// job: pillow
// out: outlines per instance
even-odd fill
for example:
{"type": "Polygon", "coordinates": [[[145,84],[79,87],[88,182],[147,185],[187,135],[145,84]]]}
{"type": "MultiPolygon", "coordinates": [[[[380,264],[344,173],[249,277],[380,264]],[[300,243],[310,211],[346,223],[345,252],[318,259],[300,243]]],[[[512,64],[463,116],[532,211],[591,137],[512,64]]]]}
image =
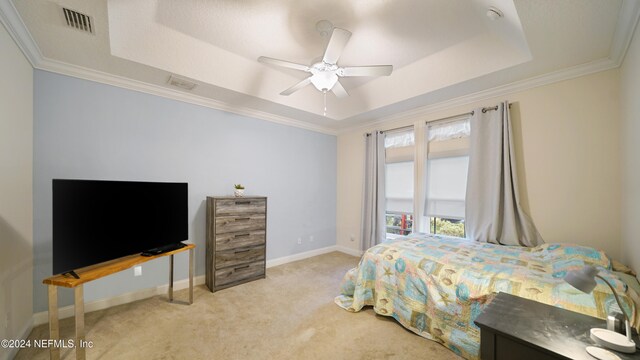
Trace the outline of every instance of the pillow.
{"type": "Polygon", "coordinates": [[[602,267],[611,271],[612,266],[609,258],[604,251],[589,247],[574,244],[564,243],[551,243],[549,244],[544,244],[538,247],[539,251],[541,251],[541,257],[550,260],[580,260],[585,264],[602,267]]]}
{"type": "Polygon", "coordinates": [[[635,277],[637,273],[627,266],[621,263],[614,259],[612,261],[612,265],[613,271],[629,274],[635,277]]]}

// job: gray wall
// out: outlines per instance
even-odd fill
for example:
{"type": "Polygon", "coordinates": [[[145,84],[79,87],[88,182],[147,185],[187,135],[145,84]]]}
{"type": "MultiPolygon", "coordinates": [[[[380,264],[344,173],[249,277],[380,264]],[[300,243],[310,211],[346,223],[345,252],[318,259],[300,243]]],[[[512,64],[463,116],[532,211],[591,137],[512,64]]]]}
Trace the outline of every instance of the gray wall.
{"type": "MultiPolygon", "coordinates": [[[[111,86],[41,71],[34,72],[34,312],[44,311],[47,307],[46,289],[41,280],[52,274],[52,246],[51,179],[58,178],[98,179],[148,181],[183,181],[189,183],[190,240],[196,244],[196,275],[205,274],[205,197],[209,195],[230,195],[234,183],[244,183],[247,195],[268,195],[267,259],[274,259],[336,244],[336,137],[223,112],[111,86]],[[297,237],[304,237],[303,245],[297,245],[297,237]]],[[[85,301],[91,301],[167,283],[168,260],[163,259],[144,264],[142,277],[133,277],[133,271],[129,270],[89,283],[85,288],[85,301]]],[[[187,255],[176,256],[176,279],[187,278],[187,255]]],[[[72,304],[72,292],[64,289],[60,296],[60,306],[72,304]]],[[[101,244],[95,244],[97,252],[101,244]]]]}

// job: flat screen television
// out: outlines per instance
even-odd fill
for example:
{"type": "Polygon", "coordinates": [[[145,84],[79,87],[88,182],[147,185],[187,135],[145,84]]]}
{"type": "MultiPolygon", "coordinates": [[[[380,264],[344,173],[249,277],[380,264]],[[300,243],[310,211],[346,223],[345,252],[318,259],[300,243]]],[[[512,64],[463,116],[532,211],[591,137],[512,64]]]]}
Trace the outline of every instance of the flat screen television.
{"type": "Polygon", "coordinates": [[[182,246],[182,241],[188,240],[188,183],[183,183],[83,180],[53,179],[53,274],[70,273],[77,276],[73,270],[129,255],[151,251],[150,254],[182,246]]]}

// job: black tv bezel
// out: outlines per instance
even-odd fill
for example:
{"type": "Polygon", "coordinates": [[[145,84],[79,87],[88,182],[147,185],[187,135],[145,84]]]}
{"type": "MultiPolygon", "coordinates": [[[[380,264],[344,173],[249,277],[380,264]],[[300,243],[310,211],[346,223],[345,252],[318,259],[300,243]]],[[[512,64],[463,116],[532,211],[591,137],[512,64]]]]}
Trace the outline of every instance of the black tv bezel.
{"type": "MultiPolygon", "coordinates": [[[[70,179],[56,178],[52,180],[52,271],[53,275],[70,273],[73,274],[75,270],[113,260],[121,257],[143,253],[155,248],[170,247],[173,245],[182,245],[182,242],[188,240],[189,233],[188,186],[188,182],[139,181],[123,180],[83,179],[70,179]],[[124,251],[116,256],[109,256],[100,258],[100,261],[78,261],[72,264],[56,266],[56,252],[68,250],[57,248],[60,243],[56,243],[56,202],[56,184],[62,184],[64,183],[68,184],[77,183],[85,183],[89,184],[104,183],[110,185],[159,185],[161,186],[172,185],[185,188],[179,190],[184,192],[183,196],[181,195],[181,206],[185,207],[180,211],[184,216],[183,223],[181,226],[181,236],[184,239],[175,239],[159,241],[155,240],[152,247],[147,246],[131,247],[136,249],[132,251],[124,251]]],[[[98,245],[95,250],[98,251],[98,245]]],[[[69,246],[68,242],[65,246],[69,246]]]]}

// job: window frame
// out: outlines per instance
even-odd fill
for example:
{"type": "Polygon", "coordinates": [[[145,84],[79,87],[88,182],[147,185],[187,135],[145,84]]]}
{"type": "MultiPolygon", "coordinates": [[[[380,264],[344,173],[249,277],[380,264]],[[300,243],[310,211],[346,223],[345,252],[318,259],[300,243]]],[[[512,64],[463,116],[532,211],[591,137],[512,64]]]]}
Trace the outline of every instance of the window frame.
{"type": "MultiPolygon", "coordinates": [[[[471,115],[464,115],[454,119],[440,120],[425,123],[424,136],[424,150],[421,154],[423,164],[422,171],[420,175],[422,180],[420,184],[423,188],[421,201],[420,230],[426,233],[442,236],[447,236],[459,238],[466,238],[466,216],[464,215],[460,218],[428,214],[427,208],[428,194],[429,190],[428,183],[428,175],[429,168],[428,161],[431,159],[461,157],[464,156],[469,157],[468,153],[470,128],[469,123],[471,115]],[[448,233],[439,233],[437,225],[439,221],[445,221],[451,223],[458,223],[462,222],[462,232],[463,236],[459,236],[448,233]],[[438,131],[438,139],[429,142],[430,135],[429,131],[431,127],[436,127],[440,129],[452,124],[453,136],[448,139],[446,136],[442,137],[442,131],[438,131]],[[467,128],[467,132],[460,132],[460,124],[464,123],[467,128]]],[[[466,196],[464,202],[466,207],[466,196]]],[[[468,178],[465,181],[465,185],[468,178]]]]}
{"type": "MultiPolygon", "coordinates": [[[[389,164],[402,163],[411,163],[413,168],[412,171],[414,177],[413,182],[411,204],[411,212],[397,211],[389,211],[387,208],[388,194],[385,190],[385,235],[387,239],[392,239],[408,235],[415,231],[415,209],[416,187],[415,177],[416,171],[416,141],[416,131],[415,126],[399,129],[396,131],[389,131],[385,136],[395,135],[399,137],[403,137],[403,135],[407,135],[405,139],[399,139],[399,141],[387,141],[385,138],[385,170],[389,164]],[[396,229],[387,225],[389,216],[400,216],[404,215],[410,217],[408,221],[412,225],[405,229],[396,229]],[[397,230],[401,232],[407,232],[404,234],[389,233],[389,229],[397,230]]],[[[387,185],[388,173],[385,171],[385,188],[387,185]]]]}

